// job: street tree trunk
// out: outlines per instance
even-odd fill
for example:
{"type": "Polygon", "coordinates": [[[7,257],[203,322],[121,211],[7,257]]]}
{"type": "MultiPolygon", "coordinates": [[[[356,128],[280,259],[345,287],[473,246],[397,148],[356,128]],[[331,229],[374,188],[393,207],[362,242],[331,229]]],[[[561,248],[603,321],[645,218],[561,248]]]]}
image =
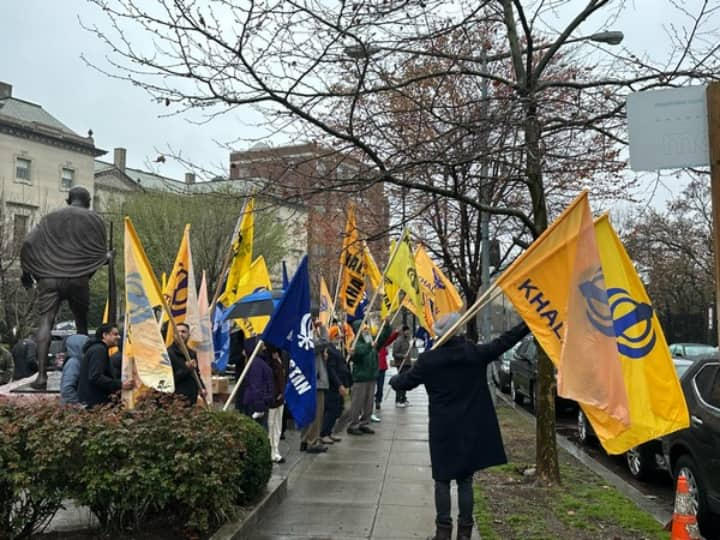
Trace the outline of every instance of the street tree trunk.
{"type": "MultiPolygon", "coordinates": [[[[553,389],[555,385],[554,366],[543,349],[538,347],[539,351],[537,368],[535,413],[536,417],[536,461],[537,481],[545,485],[560,483],[560,476],[555,431],[556,424],[555,403],[553,389]]],[[[547,210],[542,173],[542,155],[540,145],[540,128],[537,115],[537,106],[534,95],[530,94],[527,98],[525,114],[525,131],[527,180],[532,202],[535,229],[537,236],[548,227],[547,210]]]]}

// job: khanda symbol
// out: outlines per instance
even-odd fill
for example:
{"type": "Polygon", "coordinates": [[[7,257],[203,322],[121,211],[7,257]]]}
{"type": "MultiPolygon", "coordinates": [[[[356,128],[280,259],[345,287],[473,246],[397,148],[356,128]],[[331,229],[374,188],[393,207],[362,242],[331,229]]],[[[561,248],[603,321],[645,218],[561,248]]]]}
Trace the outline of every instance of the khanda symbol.
{"type": "Polygon", "coordinates": [[[415,269],[411,267],[407,269],[407,275],[410,280],[412,286],[414,291],[418,294],[419,294],[420,290],[419,286],[418,277],[415,269]]]}

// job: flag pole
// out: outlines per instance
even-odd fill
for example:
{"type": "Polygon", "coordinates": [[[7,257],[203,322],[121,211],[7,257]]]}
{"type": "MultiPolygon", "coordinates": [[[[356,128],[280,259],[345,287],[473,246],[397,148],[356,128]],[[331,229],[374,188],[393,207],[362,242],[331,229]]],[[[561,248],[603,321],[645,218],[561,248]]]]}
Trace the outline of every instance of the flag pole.
{"type": "Polygon", "coordinates": [[[237,392],[241,385],[248,371],[251,364],[259,353],[261,347],[264,343],[262,339],[259,339],[257,344],[250,357],[244,367],[242,372],[235,385],[231,393],[225,403],[222,410],[227,411],[231,402],[232,402],[235,397],[237,392]]]}
{"type": "MultiPolygon", "coordinates": [[[[405,230],[404,229],[399,241],[396,244],[384,268],[381,278],[384,284],[385,277],[391,263],[399,250],[405,230]]],[[[374,291],[373,295],[366,308],[365,313],[358,329],[361,330],[363,326],[366,322],[369,314],[378,296],[380,287],[374,291]]],[[[354,349],[360,335],[360,330],[355,336],[351,345],[351,349],[354,349]]]]}
{"type": "Polygon", "coordinates": [[[499,296],[503,292],[497,284],[497,281],[491,285],[461,317],[458,321],[454,324],[439,338],[435,342],[430,350],[434,350],[444,343],[448,339],[463,325],[479,311],[489,303],[499,296]]]}
{"type": "Polygon", "coordinates": [[[211,320],[214,320],[214,313],[215,307],[221,293],[223,282],[224,284],[229,268],[230,264],[234,255],[233,246],[234,239],[238,236],[244,215],[246,211],[248,202],[248,198],[246,198],[239,216],[237,220],[231,236],[230,243],[224,259],[213,296],[212,300],[210,303],[210,310],[211,320]]]}
{"type": "MultiPolygon", "coordinates": [[[[391,328],[402,309],[402,305],[393,315],[388,324],[387,322],[387,318],[383,319],[383,320],[373,343],[373,346],[376,346],[380,335],[386,324],[387,323],[391,328]]],[[[400,294],[400,290],[398,290],[395,297],[397,298],[400,294]]],[[[394,299],[392,303],[396,302],[394,299]]]]}

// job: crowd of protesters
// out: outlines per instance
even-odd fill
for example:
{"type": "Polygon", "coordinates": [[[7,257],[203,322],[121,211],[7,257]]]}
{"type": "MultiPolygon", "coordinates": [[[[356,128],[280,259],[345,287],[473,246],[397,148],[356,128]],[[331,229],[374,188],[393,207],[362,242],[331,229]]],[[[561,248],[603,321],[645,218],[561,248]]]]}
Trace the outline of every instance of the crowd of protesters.
{"type": "MultiPolygon", "coordinates": [[[[324,453],[334,444],[340,443],[344,434],[352,436],[375,434],[370,422],[379,422],[391,346],[393,366],[403,373],[409,369],[417,353],[408,326],[395,331],[385,324],[374,335],[368,325],[360,326],[360,321],[341,324],[336,320],[327,328],[314,319],[316,391],[316,412],[314,420],[300,431],[300,450],[309,453],[324,453]]],[[[120,390],[134,388],[133,380],[122,381],[122,337],[116,324],[102,324],[92,338],[79,334],[67,336],[64,346],[64,360],[60,384],[60,402],[64,405],[79,405],[90,408],[116,401],[120,390]]],[[[268,432],[273,463],[284,463],[279,446],[292,417],[284,402],[289,370],[289,355],[265,343],[247,371],[235,399],[235,410],[252,418],[268,432]]],[[[168,355],[173,371],[175,394],[183,397],[190,407],[207,395],[199,371],[195,352],[187,346],[190,328],[181,322],[176,328],[178,336],[186,346],[184,351],[177,341],[168,347],[168,355]]],[[[37,373],[36,346],[31,337],[19,341],[11,351],[0,350],[0,384],[27,378],[37,373]]],[[[229,363],[234,365],[238,380],[257,343],[257,338],[246,338],[239,327],[235,327],[230,337],[229,363]]],[[[404,391],[397,391],[396,406],[405,408],[408,404],[404,391]]]]}

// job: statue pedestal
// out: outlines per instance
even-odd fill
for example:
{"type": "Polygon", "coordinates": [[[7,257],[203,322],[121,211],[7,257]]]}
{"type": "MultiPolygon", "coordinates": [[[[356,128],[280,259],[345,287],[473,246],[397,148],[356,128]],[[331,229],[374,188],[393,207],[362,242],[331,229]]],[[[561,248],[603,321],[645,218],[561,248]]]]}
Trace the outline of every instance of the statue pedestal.
{"type": "Polygon", "coordinates": [[[31,383],[35,380],[36,375],[20,380],[11,382],[0,387],[0,399],[13,401],[17,400],[24,401],[28,401],[43,399],[48,400],[59,401],[61,371],[49,371],[47,388],[40,390],[31,387],[31,383]]]}

